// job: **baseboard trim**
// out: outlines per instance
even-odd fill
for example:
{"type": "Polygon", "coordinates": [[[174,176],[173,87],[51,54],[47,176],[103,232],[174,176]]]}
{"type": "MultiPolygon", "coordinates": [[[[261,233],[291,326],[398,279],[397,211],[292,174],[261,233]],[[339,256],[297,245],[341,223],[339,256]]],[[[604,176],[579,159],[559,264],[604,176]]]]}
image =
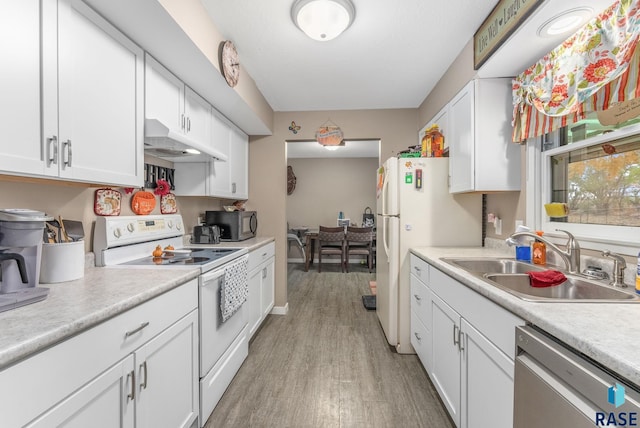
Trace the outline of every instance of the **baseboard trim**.
{"type": "Polygon", "coordinates": [[[277,315],[287,315],[288,311],[288,302],[283,306],[273,306],[272,311],[271,309],[270,314],[277,315]]]}

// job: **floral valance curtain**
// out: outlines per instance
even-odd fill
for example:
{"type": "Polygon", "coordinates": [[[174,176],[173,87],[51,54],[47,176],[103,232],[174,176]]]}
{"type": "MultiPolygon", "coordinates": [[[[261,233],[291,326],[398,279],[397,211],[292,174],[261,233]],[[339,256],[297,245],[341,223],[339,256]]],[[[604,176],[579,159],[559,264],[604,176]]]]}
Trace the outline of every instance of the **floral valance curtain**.
{"type": "Polygon", "coordinates": [[[513,100],[514,104],[513,127],[513,142],[520,142],[532,137],[539,136],[584,118],[588,112],[605,110],[613,104],[640,97],[640,49],[636,49],[640,34],[640,0],[618,0],[602,13],[593,19],[575,34],[513,80],[513,100]]]}

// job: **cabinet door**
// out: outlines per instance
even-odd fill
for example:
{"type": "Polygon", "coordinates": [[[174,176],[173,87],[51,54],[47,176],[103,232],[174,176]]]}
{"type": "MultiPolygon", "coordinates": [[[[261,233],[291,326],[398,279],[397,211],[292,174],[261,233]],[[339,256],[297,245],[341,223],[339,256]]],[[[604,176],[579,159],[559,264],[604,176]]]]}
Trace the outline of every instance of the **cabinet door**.
{"type": "Polygon", "coordinates": [[[431,378],[444,404],[455,423],[459,427],[460,415],[460,351],[459,347],[460,315],[434,294],[432,294],[432,306],[433,328],[432,332],[433,356],[431,378]]]}
{"type": "Polygon", "coordinates": [[[182,132],[184,123],[185,99],[185,87],[182,81],[172,74],[152,57],[147,54],[145,57],[145,117],[149,119],[156,119],[171,129],[178,132],[182,132]]]}
{"type": "Polygon", "coordinates": [[[1,3],[0,12],[0,53],[4,66],[0,68],[0,115],[2,119],[0,123],[0,171],[11,173],[42,174],[44,170],[44,159],[42,151],[40,117],[40,37],[41,33],[40,18],[40,0],[8,0],[1,3]]]}
{"type": "Polygon", "coordinates": [[[61,151],[60,176],[77,180],[133,186],[142,186],[143,152],[143,72],[143,51],[79,0],[60,0],[59,5],[58,45],[59,113],[59,142],[61,151]]]}
{"type": "Polygon", "coordinates": [[[132,398],[135,388],[133,377],[134,360],[133,355],[129,356],[108,370],[26,426],[30,428],[64,427],[69,428],[101,427],[108,428],[118,427],[123,428],[134,428],[134,402],[132,398]]]}
{"type": "Polygon", "coordinates": [[[177,427],[190,427],[197,417],[199,409],[198,383],[199,379],[197,310],[194,310],[135,352],[136,374],[136,428],[177,427]]]}
{"type": "Polygon", "coordinates": [[[251,338],[260,326],[261,320],[261,303],[262,281],[263,269],[259,267],[249,272],[248,278],[248,285],[249,289],[247,299],[244,305],[248,313],[249,338],[251,338]]]}
{"type": "Polygon", "coordinates": [[[248,199],[248,136],[242,132],[234,128],[231,130],[230,149],[230,157],[229,155],[231,178],[231,193],[234,198],[244,199],[248,199]]]}
{"type": "Polygon", "coordinates": [[[474,116],[473,112],[474,100],[474,81],[471,81],[454,97],[450,104],[450,129],[448,133],[449,138],[450,162],[450,193],[470,191],[474,189],[474,178],[475,174],[474,161],[474,116]]]}
{"type": "Polygon", "coordinates": [[[185,114],[186,118],[185,125],[185,132],[189,137],[205,146],[211,146],[211,138],[212,108],[210,104],[187,86],[185,92],[185,114]]]}
{"type": "Polygon", "coordinates": [[[220,152],[225,155],[229,156],[229,147],[231,135],[231,129],[230,125],[225,122],[225,120],[218,116],[218,112],[212,111],[212,137],[211,144],[214,149],[220,152]]]}
{"type": "Polygon", "coordinates": [[[501,427],[508,428],[513,426],[513,418],[514,362],[502,352],[483,335],[463,319],[462,324],[462,341],[463,345],[462,358],[462,380],[461,427],[468,428],[501,427]]]}
{"type": "Polygon", "coordinates": [[[274,268],[275,263],[273,258],[262,268],[261,298],[261,320],[264,320],[274,306],[274,287],[275,283],[274,268]]]}

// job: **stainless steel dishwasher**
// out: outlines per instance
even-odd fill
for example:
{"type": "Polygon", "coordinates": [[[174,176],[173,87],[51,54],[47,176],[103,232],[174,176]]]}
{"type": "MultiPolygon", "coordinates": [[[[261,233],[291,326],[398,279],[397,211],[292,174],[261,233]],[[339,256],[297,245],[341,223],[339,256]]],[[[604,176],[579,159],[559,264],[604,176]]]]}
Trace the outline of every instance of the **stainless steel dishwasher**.
{"type": "Polygon", "coordinates": [[[515,364],[514,387],[514,428],[524,428],[618,426],[640,426],[640,396],[639,387],[613,373],[571,350],[557,340],[531,326],[516,327],[516,340],[517,352],[515,364]],[[620,405],[617,408],[610,400],[620,405]]]}

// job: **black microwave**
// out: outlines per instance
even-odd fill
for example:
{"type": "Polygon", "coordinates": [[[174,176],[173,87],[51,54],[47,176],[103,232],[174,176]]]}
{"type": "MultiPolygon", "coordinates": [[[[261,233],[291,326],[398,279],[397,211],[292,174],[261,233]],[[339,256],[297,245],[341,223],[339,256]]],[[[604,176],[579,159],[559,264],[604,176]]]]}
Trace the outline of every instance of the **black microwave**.
{"type": "Polygon", "coordinates": [[[205,221],[207,226],[217,225],[220,229],[220,239],[223,241],[242,241],[256,236],[257,226],[257,212],[253,211],[205,211],[205,221]]]}

